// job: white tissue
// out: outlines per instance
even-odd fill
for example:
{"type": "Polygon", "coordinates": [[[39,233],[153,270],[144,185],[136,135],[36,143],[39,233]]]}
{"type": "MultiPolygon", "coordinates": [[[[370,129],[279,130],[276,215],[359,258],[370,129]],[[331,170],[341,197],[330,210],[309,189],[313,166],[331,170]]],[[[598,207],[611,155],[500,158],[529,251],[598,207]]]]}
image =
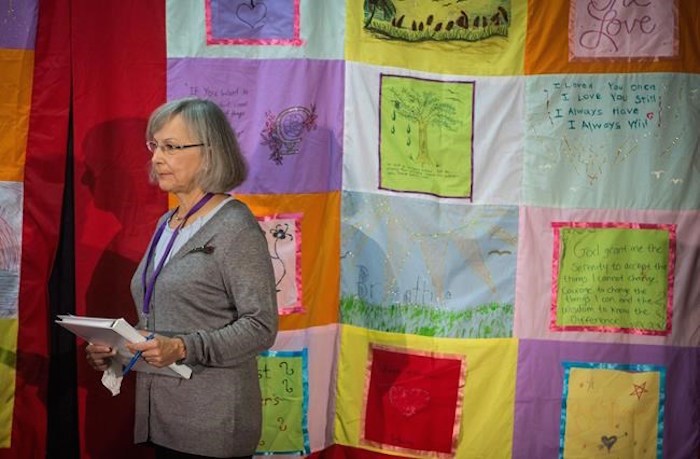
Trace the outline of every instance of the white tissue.
{"type": "Polygon", "coordinates": [[[122,372],[122,366],[118,359],[112,359],[111,365],[108,369],[104,371],[101,380],[102,384],[112,393],[112,396],[115,396],[119,394],[123,377],[122,372]]]}

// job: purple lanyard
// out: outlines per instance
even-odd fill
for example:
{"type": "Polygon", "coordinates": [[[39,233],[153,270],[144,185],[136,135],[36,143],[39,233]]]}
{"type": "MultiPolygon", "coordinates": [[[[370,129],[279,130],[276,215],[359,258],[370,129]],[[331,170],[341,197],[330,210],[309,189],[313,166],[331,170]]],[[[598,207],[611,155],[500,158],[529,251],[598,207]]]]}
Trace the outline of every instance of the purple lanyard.
{"type": "Polygon", "coordinates": [[[175,229],[170,239],[160,260],[151,277],[150,281],[147,282],[147,272],[150,260],[154,255],[156,247],[164,231],[165,227],[177,210],[176,208],[171,215],[163,221],[155,233],[153,241],[149,249],[148,256],[146,260],[142,275],[142,282],[145,287],[143,305],[143,311],[144,315],[148,316],[150,309],[150,304],[156,280],[171,250],[179,231],[184,225],[189,217],[203,207],[214,195],[211,193],[207,193],[190,209],[181,222],[175,229]]]}

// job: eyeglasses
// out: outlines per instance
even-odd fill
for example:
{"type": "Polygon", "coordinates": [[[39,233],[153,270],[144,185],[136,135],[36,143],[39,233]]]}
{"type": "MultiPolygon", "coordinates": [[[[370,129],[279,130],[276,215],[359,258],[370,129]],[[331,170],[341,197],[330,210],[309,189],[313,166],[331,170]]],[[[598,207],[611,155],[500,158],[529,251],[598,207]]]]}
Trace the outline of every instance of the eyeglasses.
{"type": "Polygon", "coordinates": [[[160,148],[162,152],[169,154],[174,154],[178,151],[191,148],[204,146],[204,143],[181,145],[171,142],[167,142],[163,144],[159,144],[158,142],[152,140],[146,142],[146,147],[151,153],[155,153],[156,149],[160,148]]]}

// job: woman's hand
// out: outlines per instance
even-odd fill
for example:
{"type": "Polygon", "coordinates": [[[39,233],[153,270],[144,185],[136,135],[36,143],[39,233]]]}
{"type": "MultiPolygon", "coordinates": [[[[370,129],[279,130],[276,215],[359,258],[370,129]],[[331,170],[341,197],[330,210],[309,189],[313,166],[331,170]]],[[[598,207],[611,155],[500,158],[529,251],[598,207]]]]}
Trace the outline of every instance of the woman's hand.
{"type": "Polygon", "coordinates": [[[95,370],[105,371],[110,366],[112,357],[116,355],[116,350],[113,349],[107,346],[89,344],[85,347],[87,363],[95,370]]]}
{"type": "Polygon", "coordinates": [[[163,336],[157,334],[154,338],[144,342],[127,344],[127,348],[132,352],[142,351],[141,357],[147,363],[156,367],[164,367],[173,363],[186,357],[186,349],[183,341],[179,338],[170,338],[163,336]]]}

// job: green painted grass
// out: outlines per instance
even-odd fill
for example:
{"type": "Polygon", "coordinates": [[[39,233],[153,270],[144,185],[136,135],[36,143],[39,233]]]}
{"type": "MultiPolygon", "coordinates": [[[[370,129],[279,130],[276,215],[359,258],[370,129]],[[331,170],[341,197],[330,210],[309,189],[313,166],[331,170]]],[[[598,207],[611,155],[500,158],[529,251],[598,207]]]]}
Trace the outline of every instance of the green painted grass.
{"type": "Polygon", "coordinates": [[[357,297],[342,297],[340,310],[342,323],[388,332],[415,334],[425,336],[463,338],[503,338],[512,336],[513,320],[513,304],[490,303],[459,311],[450,311],[424,305],[410,304],[377,305],[368,303],[357,297]]]}
{"type": "Polygon", "coordinates": [[[460,27],[455,27],[450,30],[443,29],[437,32],[431,28],[426,28],[422,31],[395,27],[389,22],[378,20],[372,20],[367,29],[380,35],[394,39],[412,42],[431,41],[448,41],[455,40],[473,42],[483,40],[492,36],[508,36],[508,25],[489,25],[485,27],[477,27],[468,29],[464,29],[460,27]]]}

